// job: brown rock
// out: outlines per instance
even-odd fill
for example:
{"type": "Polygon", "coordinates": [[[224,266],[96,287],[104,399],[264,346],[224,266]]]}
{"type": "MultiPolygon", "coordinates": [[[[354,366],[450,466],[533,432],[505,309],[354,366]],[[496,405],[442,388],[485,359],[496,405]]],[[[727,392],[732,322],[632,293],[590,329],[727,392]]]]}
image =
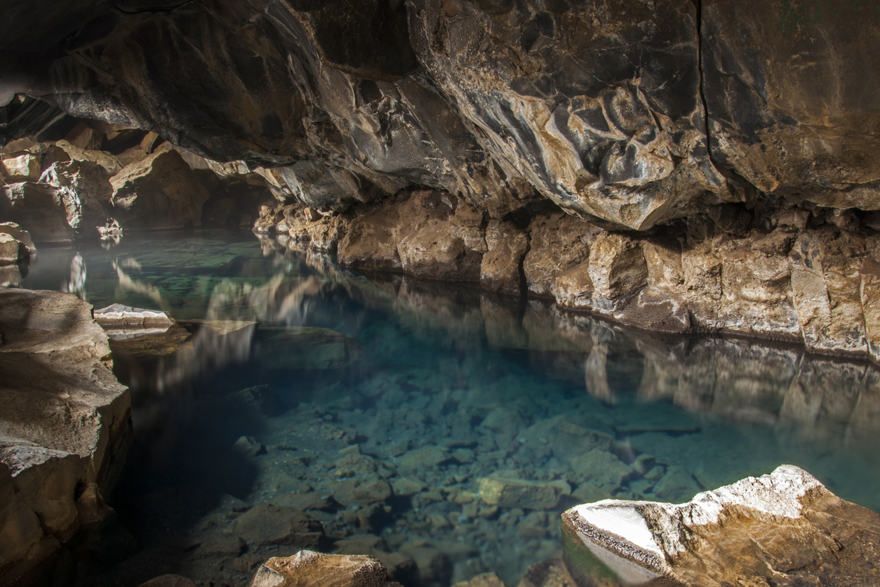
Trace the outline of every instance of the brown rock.
{"type": "Polygon", "coordinates": [[[16,155],[3,157],[0,161],[0,176],[5,175],[7,182],[35,181],[39,179],[41,168],[39,159],[34,155],[30,153],[23,153],[16,155]]]}
{"type": "Polygon", "coordinates": [[[511,223],[492,220],[486,228],[485,235],[487,251],[482,257],[480,273],[480,281],[482,288],[512,295],[520,295],[524,279],[522,271],[522,263],[529,246],[528,238],[526,234],[511,223]]]}
{"type": "Polygon", "coordinates": [[[639,243],[622,235],[617,234],[603,233],[591,244],[589,262],[589,274],[593,287],[593,307],[598,310],[607,312],[615,310],[627,300],[636,294],[646,285],[648,276],[647,265],[639,243]]]}
{"type": "Polygon", "coordinates": [[[11,584],[26,580],[27,574],[74,535],[83,521],[76,499],[80,489],[96,484],[106,492],[117,478],[130,435],[130,398],[125,388],[117,382],[107,362],[110,352],[105,333],[92,319],[90,306],[71,294],[0,289],[0,399],[5,407],[0,416],[0,427],[5,431],[0,446],[0,495],[4,496],[0,510],[0,583],[11,584]]]}
{"type": "Polygon", "coordinates": [[[829,585],[876,584],[880,575],[874,561],[880,553],[880,515],[837,497],[806,472],[787,464],[758,479],[751,477],[715,491],[698,494],[691,502],[678,505],[648,502],[605,501],[574,507],[563,514],[565,564],[580,582],[599,581],[633,583],[663,581],[689,585],[760,584],[770,581],[796,585],[806,581],[829,585]]]}
{"type": "Polygon", "coordinates": [[[366,556],[322,554],[307,550],[303,550],[290,557],[285,558],[275,557],[268,560],[261,566],[250,583],[250,587],[382,587],[388,584],[387,572],[381,563],[376,559],[366,556]]]}

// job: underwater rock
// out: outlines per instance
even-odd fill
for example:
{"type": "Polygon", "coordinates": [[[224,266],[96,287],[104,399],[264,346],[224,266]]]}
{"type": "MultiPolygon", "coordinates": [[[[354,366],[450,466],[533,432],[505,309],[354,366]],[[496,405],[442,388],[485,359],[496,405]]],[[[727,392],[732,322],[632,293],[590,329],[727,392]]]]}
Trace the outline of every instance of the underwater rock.
{"type": "Polygon", "coordinates": [[[516,587],[578,587],[576,582],[569,572],[563,560],[558,558],[549,560],[534,564],[528,568],[516,587]]]}
{"type": "Polygon", "coordinates": [[[110,351],[105,333],[92,319],[90,306],[75,296],[45,291],[0,290],[0,397],[5,407],[0,416],[4,437],[0,447],[0,492],[5,496],[0,502],[0,586],[35,580],[52,569],[40,566],[46,558],[74,536],[83,521],[77,505],[78,491],[95,483],[105,492],[112,487],[124,461],[131,430],[129,394],[111,372],[110,351]]]}
{"type": "Polygon", "coordinates": [[[185,577],[178,575],[166,574],[152,579],[141,584],[137,587],[195,587],[196,583],[185,577]]]}
{"type": "Polygon", "coordinates": [[[265,545],[281,545],[313,548],[320,546],[324,538],[324,530],[321,523],[303,512],[270,504],[261,503],[241,514],[234,522],[233,531],[252,549],[265,545]]]}
{"type": "Polygon", "coordinates": [[[733,484],[696,495],[690,502],[681,504],[607,500],[573,507],[562,514],[566,565],[576,577],[587,584],[594,580],[614,580],[629,584],[647,584],[660,579],[685,584],[713,585],[770,581],[783,582],[818,581],[825,586],[877,583],[880,573],[873,563],[880,554],[880,514],[838,498],[808,473],[791,465],[782,465],[768,475],[747,478],[733,484]]]}
{"type": "Polygon", "coordinates": [[[266,356],[278,358],[274,361],[268,359],[265,364],[269,368],[284,370],[317,370],[338,369],[351,364],[357,357],[358,351],[357,342],[341,333],[330,329],[313,327],[299,327],[289,326],[275,330],[261,329],[267,336],[260,340],[259,348],[267,347],[270,351],[266,356]]]}
{"type": "Polygon", "coordinates": [[[505,508],[517,508],[543,510],[556,507],[561,497],[571,494],[571,487],[564,481],[531,481],[517,478],[497,477],[485,477],[478,480],[479,495],[484,503],[505,508]]]}
{"type": "Polygon", "coordinates": [[[495,573],[485,573],[475,576],[468,580],[463,581],[459,581],[453,584],[453,587],[505,587],[503,582],[495,573]]]}
{"type": "Polygon", "coordinates": [[[377,560],[368,556],[323,554],[308,550],[302,550],[288,558],[274,557],[265,562],[258,570],[250,583],[250,587],[381,587],[390,584],[385,567],[377,560]]]}

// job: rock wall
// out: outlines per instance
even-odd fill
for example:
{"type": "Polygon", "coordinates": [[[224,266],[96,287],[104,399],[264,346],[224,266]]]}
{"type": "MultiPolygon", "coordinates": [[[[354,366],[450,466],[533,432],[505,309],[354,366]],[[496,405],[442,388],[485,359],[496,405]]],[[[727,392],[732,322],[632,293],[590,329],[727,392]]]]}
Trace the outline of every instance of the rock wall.
{"type": "Polygon", "coordinates": [[[54,568],[45,562],[85,526],[98,523],[108,514],[100,495],[111,488],[121,469],[131,435],[130,398],[126,388],[118,382],[112,372],[107,337],[91,316],[91,307],[71,294],[0,289],[0,398],[4,406],[0,418],[0,585],[50,583],[54,568]]]}
{"type": "Polygon", "coordinates": [[[777,212],[762,218],[731,208],[721,208],[714,217],[693,220],[647,234],[612,232],[557,210],[534,212],[525,221],[495,220],[464,201],[439,192],[419,191],[376,205],[354,209],[345,215],[325,216],[296,204],[265,209],[256,227],[259,231],[271,231],[313,250],[335,252],[341,264],[361,270],[398,272],[429,279],[475,283],[497,293],[550,299],[565,309],[590,312],[619,322],[651,330],[680,333],[729,333],[800,342],[813,352],[880,359],[880,330],[877,323],[880,235],[862,226],[853,215],[777,212]]]}
{"type": "MultiPolygon", "coordinates": [[[[803,340],[812,350],[877,357],[876,240],[880,211],[877,119],[878,76],[870,61],[880,48],[880,9],[870,3],[723,2],[528,0],[374,0],[205,2],[193,3],[128,0],[49,6],[24,39],[16,24],[2,35],[3,131],[8,137],[50,128],[57,112],[150,130],[208,159],[245,162],[268,181],[277,198],[305,205],[325,220],[302,227],[318,248],[339,247],[342,260],[350,265],[452,280],[481,281],[488,289],[550,297],[563,304],[653,329],[722,331],[803,340]],[[398,202],[401,193],[428,188],[452,204],[425,215],[398,202]],[[44,39],[38,53],[32,38],[44,39]]],[[[192,219],[191,206],[217,211],[233,204],[211,201],[203,188],[151,184],[137,168],[116,172],[109,201],[133,222],[162,226],[133,194],[149,190],[172,217],[192,219]],[[172,201],[179,191],[195,194],[183,209],[172,201]]],[[[53,223],[42,211],[54,197],[68,210],[77,209],[75,194],[91,172],[82,167],[53,175],[24,159],[8,161],[8,201],[35,201],[34,222],[53,223]]],[[[181,163],[170,152],[150,160],[159,169],[178,169],[181,163]]],[[[22,22],[32,22],[29,12],[16,6],[22,22]]]]}
{"type": "Polygon", "coordinates": [[[40,142],[29,138],[13,141],[0,149],[0,218],[14,221],[31,228],[34,238],[40,243],[62,243],[80,239],[107,238],[99,229],[115,219],[120,233],[126,229],[173,229],[207,227],[239,228],[251,226],[261,203],[275,200],[270,180],[241,163],[218,164],[163,141],[154,133],[96,125],[83,125],[69,132],[66,139],[40,142]]]}

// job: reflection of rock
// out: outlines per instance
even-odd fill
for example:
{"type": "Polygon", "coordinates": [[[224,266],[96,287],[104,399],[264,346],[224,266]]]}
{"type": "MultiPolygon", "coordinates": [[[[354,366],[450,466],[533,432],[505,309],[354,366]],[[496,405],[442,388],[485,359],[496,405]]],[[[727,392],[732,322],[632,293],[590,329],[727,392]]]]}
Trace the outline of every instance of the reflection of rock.
{"type": "Polygon", "coordinates": [[[803,581],[832,585],[876,584],[880,579],[880,571],[873,563],[880,554],[880,515],[837,497],[806,472],[793,466],[781,466],[768,476],[747,478],[732,485],[696,495],[692,501],[679,505],[651,502],[602,501],[574,507],[563,514],[566,563],[581,581],[616,579],[625,584],[647,584],[660,578],[689,585],[703,585],[775,582],[798,584],[803,581]]]}
{"type": "Polygon", "coordinates": [[[304,549],[291,557],[283,558],[272,558],[261,565],[249,587],[381,587],[389,583],[386,570],[380,562],[372,557],[356,555],[326,555],[304,549]]]}
{"type": "Polygon", "coordinates": [[[264,347],[262,363],[266,368],[285,370],[315,370],[338,369],[350,364],[355,356],[357,350],[355,341],[338,332],[325,328],[287,326],[276,330],[261,328],[258,352],[264,347]]]}
{"type": "Polygon", "coordinates": [[[73,296],[60,293],[0,290],[0,331],[4,343],[0,347],[0,400],[5,407],[0,413],[3,438],[0,442],[0,570],[0,584],[13,585],[33,571],[41,562],[75,534],[81,522],[76,499],[81,488],[96,482],[107,491],[121,468],[130,431],[130,399],[124,387],[118,383],[108,365],[109,349],[106,336],[91,317],[89,306],[73,296]]]}

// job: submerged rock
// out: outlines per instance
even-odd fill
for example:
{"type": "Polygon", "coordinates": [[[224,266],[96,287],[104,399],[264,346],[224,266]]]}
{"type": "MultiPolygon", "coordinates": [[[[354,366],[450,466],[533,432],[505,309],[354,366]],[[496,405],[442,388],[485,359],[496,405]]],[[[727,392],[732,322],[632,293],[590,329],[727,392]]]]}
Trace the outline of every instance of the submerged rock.
{"type": "Polygon", "coordinates": [[[571,488],[565,481],[544,482],[502,477],[485,477],[478,481],[480,499],[487,504],[507,508],[540,509],[551,509],[556,507],[561,497],[571,493],[571,488]]]}
{"type": "Polygon", "coordinates": [[[831,586],[874,584],[880,581],[880,571],[874,564],[880,555],[880,514],[838,498],[807,472],[785,464],[766,476],[750,477],[733,484],[697,495],[685,504],[606,500],[574,507],[563,514],[566,563],[578,579],[588,585],[595,581],[637,585],[663,580],[689,585],[717,585],[753,583],[799,584],[803,581],[831,586]]]}
{"type": "Polygon", "coordinates": [[[41,564],[76,534],[86,510],[78,507],[77,499],[81,490],[93,484],[107,492],[120,472],[131,432],[130,396],[111,372],[107,336],[92,319],[90,306],[73,295],[42,291],[0,290],[0,399],[5,407],[0,413],[0,495],[0,586],[36,580],[52,569],[41,564]]]}
{"type": "Polygon", "coordinates": [[[386,570],[380,562],[372,557],[359,555],[329,555],[307,550],[303,550],[288,558],[275,557],[268,560],[261,566],[250,583],[250,587],[382,587],[390,584],[386,570]]]}

